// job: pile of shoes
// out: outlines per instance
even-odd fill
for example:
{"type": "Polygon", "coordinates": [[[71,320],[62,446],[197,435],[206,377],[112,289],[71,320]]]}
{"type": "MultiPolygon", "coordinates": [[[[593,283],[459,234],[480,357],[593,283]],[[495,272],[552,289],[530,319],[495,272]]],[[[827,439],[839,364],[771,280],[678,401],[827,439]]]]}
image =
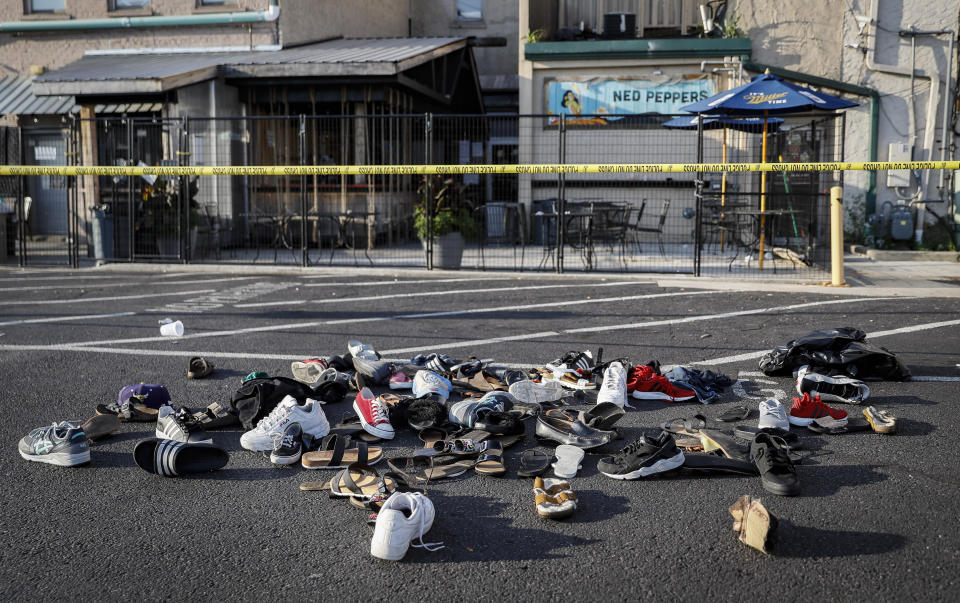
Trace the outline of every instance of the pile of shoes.
{"type": "MultiPolygon", "coordinates": [[[[799,495],[803,440],[794,429],[831,435],[856,431],[895,432],[896,418],[872,405],[863,409],[863,419],[826,404],[861,405],[871,396],[868,385],[850,376],[821,374],[809,366],[799,366],[793,378],[797,394],[789,408],[774,398],[759,402],[757,425],[745,422],[755,411],[740,404],[711,419],[699,413],[666,421],[657,429],[631,434],[617,425],[633,404],[711,403],[733,382],[724,375],[690,367],[676,367],[664,372],[657,360],[632,365],[626,357],[602,362],[603,349],[567,352],[529,371],[496,365],[489,359],[457,359],[445,354],[420,354],[407,361],[385,360],[372,344],[351,339],[344,354],[312,357],[291,363],[292,378],[255,371],[245,376],[230,400],[218,400],[199,410],[177,405],[164,385],[138,384],[121,387],[116,403],[96,405],[95,415],[86,421],[62,421],[30,431],[17,445],[26,460],[62,466],[74,466],[91,462],[90,446],[124,427],[150,422],[154,431],[132,447],[137,466],[164,478],[220,470],[230,462],[229,446],[215,445],[213,429],[243,426],[238,448],[260,454],[276,467],[299,467],[329,478],[301,483],[301,491],[323,491],[364,511],[373,531],[370,554],[381,559],[401,560],[411,547],[435,551],[443,544],[423,542],[438,513],[426,490],[438,481],[475,473],[486,479],[508,475],[508,449],[525,440],[530,427],[539,446],[521,451],[516,477],[534,477],[534,509],[539,517],[555,519],[571,517],[580,503],[572,485],[588,458],[595,458],[598,473],[618,481],[657,478],[679,470],[732,473],[756,478],[766,491],[783,496],[799,495]],[[390,455],[389,444],[404,432],[413,432],[424,446],[412,454],[390,455]],[[340,405],[346,408],[338,422],[332,424],[327,415],[340,405]],[[385,458],[388,469],[382,473],[375,468],[385,458]]],[[[731,508],[741,540],[764,551],[773,518],[758,502],[746,499],[731,508]]],[[[214,371],[211,361],[191,357],[188,379],[203,378],[214,371]]]]}

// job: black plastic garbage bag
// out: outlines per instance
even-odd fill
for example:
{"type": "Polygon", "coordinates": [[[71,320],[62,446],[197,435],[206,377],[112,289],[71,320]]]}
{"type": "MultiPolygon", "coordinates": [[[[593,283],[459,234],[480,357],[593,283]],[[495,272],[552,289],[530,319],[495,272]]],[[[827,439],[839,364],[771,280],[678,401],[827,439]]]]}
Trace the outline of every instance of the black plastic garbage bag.
{"type": "Polygon", "coordinates": [[[875,379],[897,381],[909,380],[910,372],[894,354],[885,348],[866,341],[866,334],[862,331],[849,326],[815,331],[776,348],[762,357],[758,366],[768,376],[790,375],[801,366],[809,365],[813,371],[829,375],[841,374],[860,379],[875,379]]]}

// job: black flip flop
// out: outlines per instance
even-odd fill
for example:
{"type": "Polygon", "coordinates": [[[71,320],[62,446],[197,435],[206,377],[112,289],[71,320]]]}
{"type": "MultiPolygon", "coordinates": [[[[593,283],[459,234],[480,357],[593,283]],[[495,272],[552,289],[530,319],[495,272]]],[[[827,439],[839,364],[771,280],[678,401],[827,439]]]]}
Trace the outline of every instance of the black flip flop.
{"type": "Polygon", "coordinates": [[[706,471],[715,471],[742,474],[754,476],[759,474],[757,468],[751,463],[747,461],[734,459],[711,454],[684,453],[684,457],[683,468],[706,471]]]}
{"type": "Polygon", "coordinates": [[[742,405],[738,405],[723,412],[717,416],[717,420],[723,422],[734,422],[746,419],[750,416],[751,410],[747,407],[742,405]]]}
{"type": "Polygon", "coordinates": [[[739,425],[735,427],[734,434],[736,438],[752,442],[758,434],[763,433],[783,438],[789,444],[794,447],[799,447],[800,439],[796,433],[787,430],[783,430],[775,427],[761,428],[751,425],[739,425]]]}
{"type": "Polygon", "coordinates": [[[625,414],[625,409],[611,402],[605,402],[598,404],[584,413],[589,419],[586,423],[592,427],[602,430],[610,430],[614,424],[622,418],[625,414]]]}
{"type": "Polygon", "coordinates": [[[550,466],[553,456],[534,449],[530,449],[523,452],[520,456],[520,468],[517,473],[518,477],[534,477],[542,475],[550,466]]]}

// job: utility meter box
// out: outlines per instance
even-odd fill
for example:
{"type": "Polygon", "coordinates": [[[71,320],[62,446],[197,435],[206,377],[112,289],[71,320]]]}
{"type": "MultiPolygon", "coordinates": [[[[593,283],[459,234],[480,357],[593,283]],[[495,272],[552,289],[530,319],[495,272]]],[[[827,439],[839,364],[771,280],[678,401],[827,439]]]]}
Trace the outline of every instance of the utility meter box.
{"type": "MultiPolygon", "coordinates": [[[[890,143],[888,147],[888,162],[906,162],[911,161],[911,149],[909,145],[905,143],[890,143]]],[[[887,170],[887,176],[886,185],[891,188],[910,186],[910,170],[887,170]]]]}
{"type": "Polygon", "coordinates": [[[892,239],[897,240],[908,240],[912,238],[914,234],[914,224],[913,213],[910,207],[903,205],[899,205],[891,212],[890,221],[890,234],[892,239]]]}

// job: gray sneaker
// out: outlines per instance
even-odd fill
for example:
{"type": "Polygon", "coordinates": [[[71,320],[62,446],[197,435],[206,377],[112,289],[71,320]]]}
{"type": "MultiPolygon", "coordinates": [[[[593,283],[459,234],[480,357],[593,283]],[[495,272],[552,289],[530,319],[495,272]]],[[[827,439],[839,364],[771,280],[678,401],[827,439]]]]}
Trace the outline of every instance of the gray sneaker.
{"type": "Polygon", "coordinates": [[[163,405],[158,412],[157,426],[155,432],[156,437],[162,439],[169,439],[186,443],[200,443],[213,444],[212,440],[195,419],[188,409],[182,407],[175,411],[172,405],[163,405]]]}
{"type": "Polygon", "coordinates": [[[520,401],[525,403],[536,404],[547,402],[553,402],[561,399],[565,393],[563,388],[558,381],[547,381],[539,383],[524,379],[511,384],[509,387],[509,392],[520,401]]]}
{"type": "Polygon", "coordinates": [[[759,411],[760,417],[758,423],[759,429],[770,428],[778,428],[788,432],[790,428],[789,418],[785,408],[780,402],[773,398],[770,398],[759,403],[759,411]]]}
{"type": "Polygon", "coordinates": [[[19,441],[18,448],[21,456],[27,460],[52,464],[62,466],[76,466],[90,461],[90,453],[86,436],[82,428],[76,423],[66,421],[35,429],[19,441]]]}
{"type": "Polygon", "coordinates": [[[355,356],[352,360],[355,370],[364,377],[366,383],[376,385],[386,385],[393,373],[393,364],[388,362],[377,359],[371,359],[363,357],[355,356]]]}

